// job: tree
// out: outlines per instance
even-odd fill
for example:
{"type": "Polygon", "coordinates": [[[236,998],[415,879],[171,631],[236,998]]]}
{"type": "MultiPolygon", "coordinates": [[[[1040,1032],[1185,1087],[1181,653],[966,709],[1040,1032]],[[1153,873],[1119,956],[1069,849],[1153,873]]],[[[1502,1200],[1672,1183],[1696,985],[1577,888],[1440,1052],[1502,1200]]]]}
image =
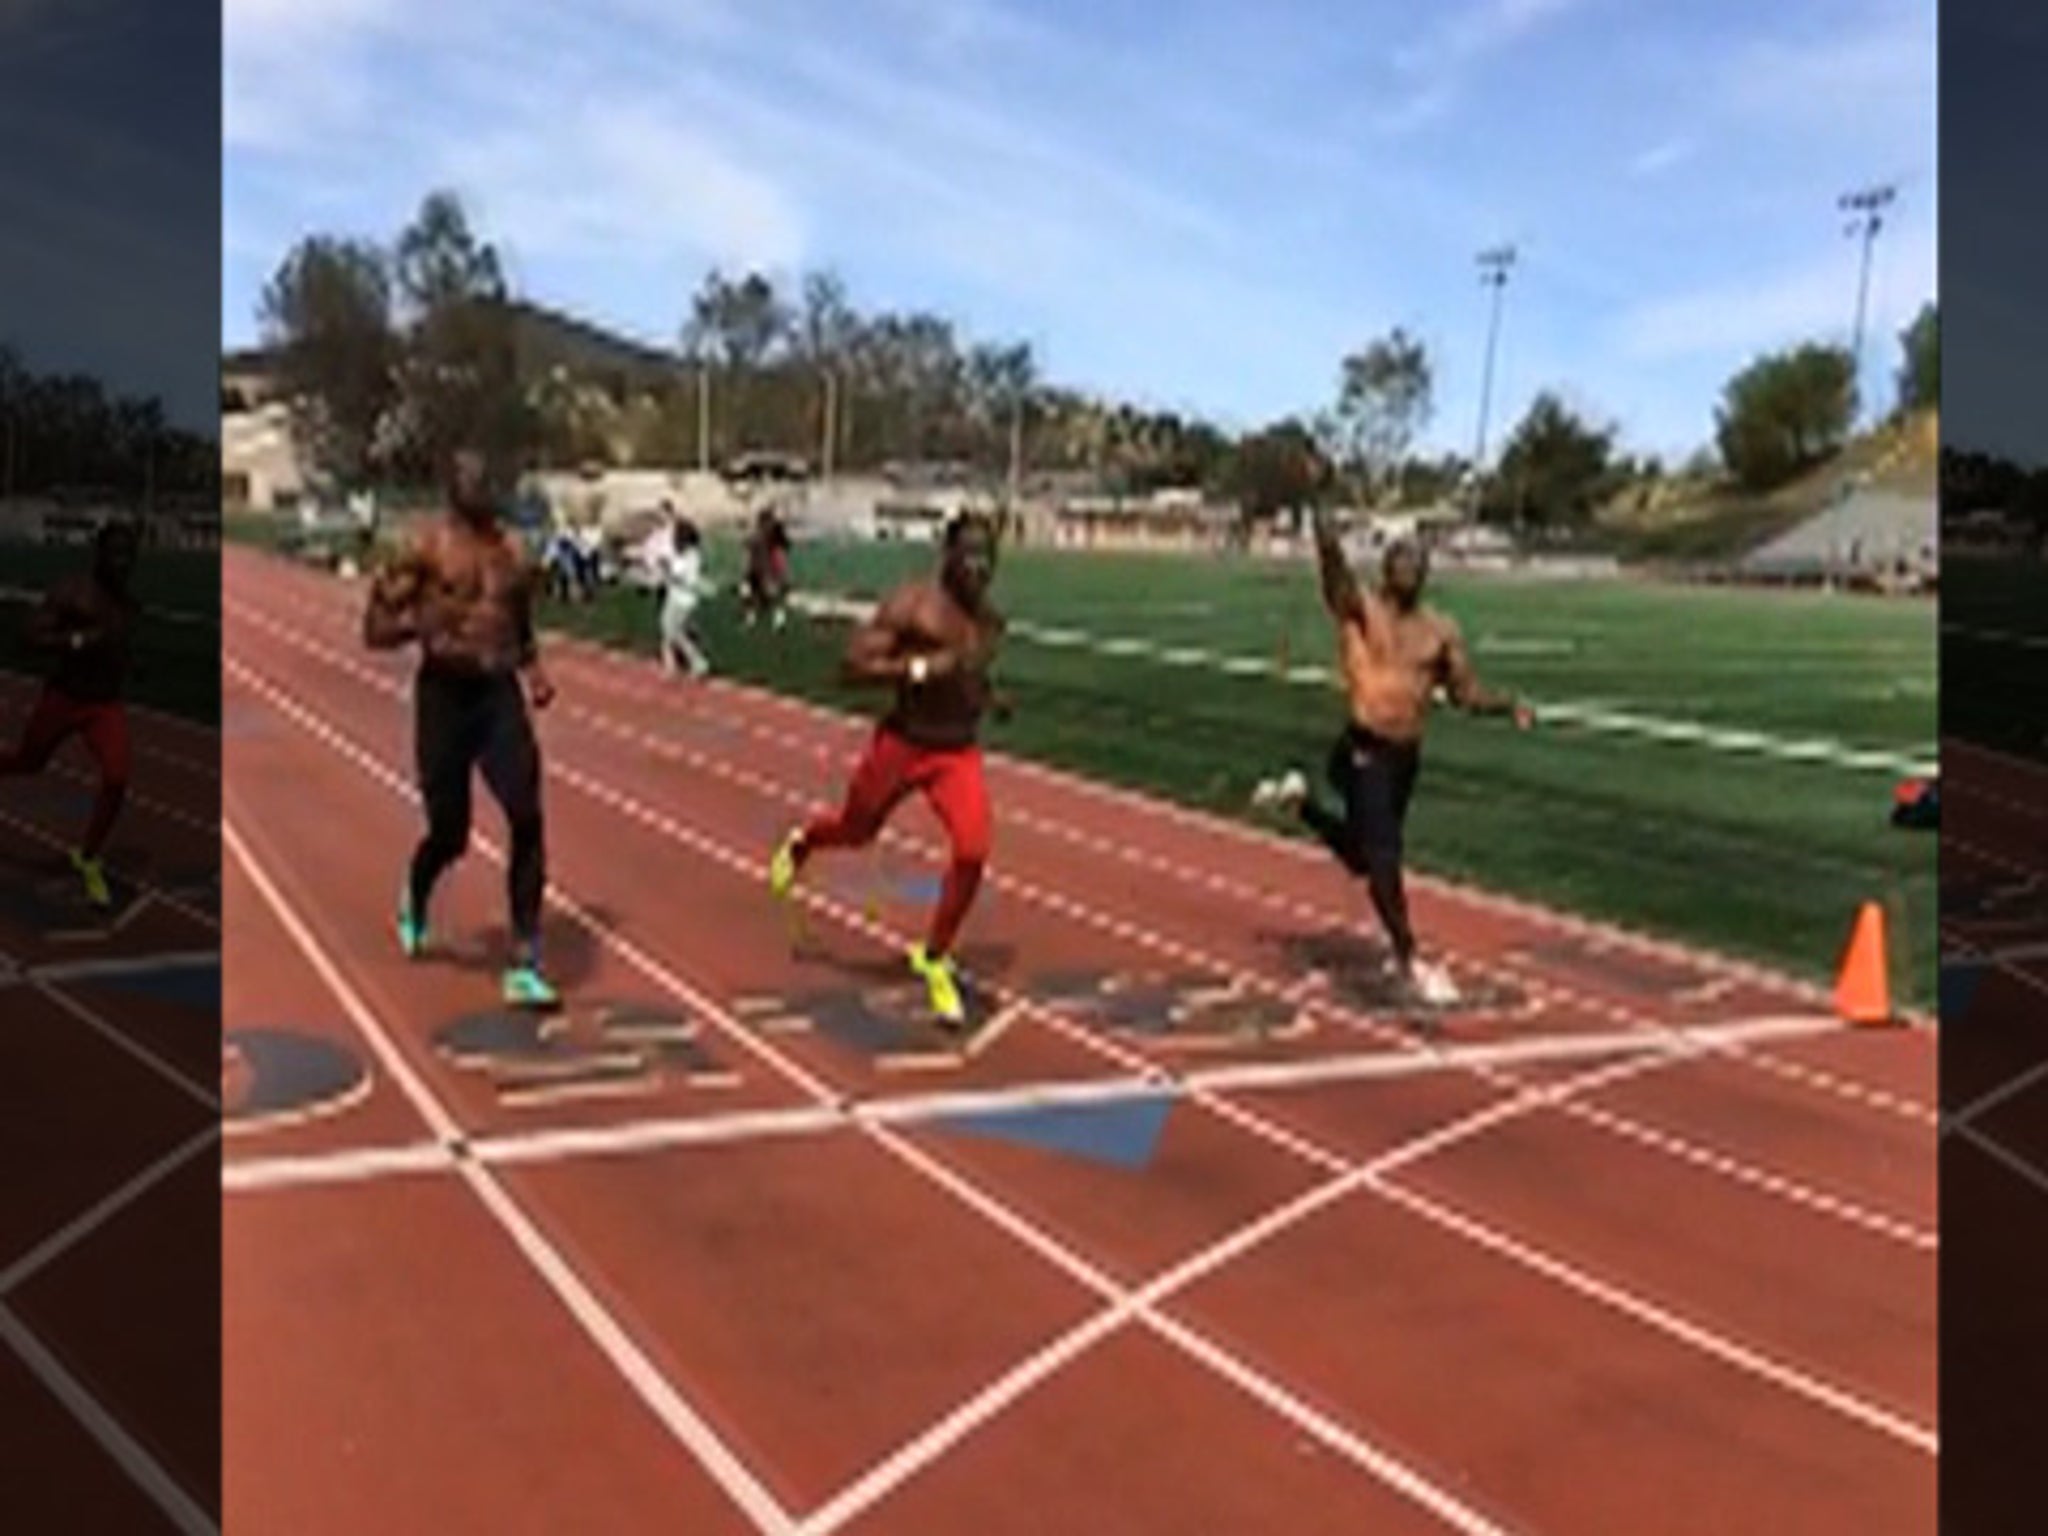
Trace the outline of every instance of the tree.
{"type": "Polygon", "coordinates": [[[1399,471],[1415,438],[1427,424],[1433,411],[1433,369],[1424,345],[1399,327],[1343,360],[1334,424],[1349,465],[1361,472],[1369,502],[1390,486],[1398,492],[1399,471]]]}
{"type": "Polygon", "coordinates": [[[1840,449],[1854,419],[1857,403],[1854,362],[1846,349],[1819,344],[1811,344],[1758,359],[1729,381],[1716,416],[1716,439],[1724,465],[1745,489],[1765,492],[1783,484],[1840,449]]]}
{"type": "Polygon", "coordinates": [[[1938,306],[1929,301],[1900,335],[1903,358],[1897,381],[1900,409],[1906,412],[1935,408],[1939,401],[1940,355],[1938,306]]]}
{"type": "Polygon", "coordinates": [[[1328,459],[1320,452],[1310,430],[1297,420],[1286,419],[1242,440],[1233,455],[1228,481],[1244,522],[1251,524],[1270,521],[1284,511],[1303,511],[1327,497],[1334,479],[1328,459]]]}
{"type": "Polygon", "coordinates": [[[1463,456],[1455,453],[1446,453],[1435,459],[1416,461],[1407,466],[1400,480],[1401,504],[1407,507],[1425,507],[1452,502],[1470,474],[1471,465],[1463,456]]]}
{"type": "Polygon", "coordinates": [[[526,458],[540,435],[521,375],[516,324],[498,253],[474,233],[458,196],[446,191],[430,194],[396,243],[395,272],[408,332],[402,387],[404,415],[403,452],[413,470],[433,479],[456,447],[480,447],[501,475],[526,458]]]}
{"type": "Polygon", "coordinates": [[[1554,392],[1539,393],[1509,440],[1482,502],[1482,516],[1553,528],[1584,523],[1613,484],[1612,457],[1616,429],[1592,425],[1580,417],[1554,392]]]}
{"type": "Polygon", "coordinates": [[[390,263],[380,248],[365,242],[317,236],[302,240],[285,258],[265,288],[258,309],[265,341],[277,350],[294,433],[306,458],[318,469],[344,485],[369,478],[377,455],[380,428],[398,400],[399,343],[394,328],[390,263]]]}

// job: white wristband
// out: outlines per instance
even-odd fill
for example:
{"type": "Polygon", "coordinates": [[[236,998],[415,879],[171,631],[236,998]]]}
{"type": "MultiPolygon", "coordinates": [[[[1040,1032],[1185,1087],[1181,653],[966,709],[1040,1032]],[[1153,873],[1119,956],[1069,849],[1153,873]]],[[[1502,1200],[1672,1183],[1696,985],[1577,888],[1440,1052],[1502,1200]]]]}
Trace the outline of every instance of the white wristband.
{"type": "Polygon", "coordinates": [[[909,659],[908,674],[911,683],[920,685],[925,681],[928,674],[929,668],[927,659],[920,655],[909,659]]]}

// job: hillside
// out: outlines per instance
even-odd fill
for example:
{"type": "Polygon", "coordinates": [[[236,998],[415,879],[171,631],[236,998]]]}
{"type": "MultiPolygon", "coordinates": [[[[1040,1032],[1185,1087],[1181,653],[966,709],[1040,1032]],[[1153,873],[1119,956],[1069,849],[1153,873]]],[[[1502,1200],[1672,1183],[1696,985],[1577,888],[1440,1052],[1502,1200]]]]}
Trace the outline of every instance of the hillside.
{"type": "MultiPolygon", "coordinates": [[[[510,302],[521,375],[537,380],[557,367],[591,381],[620,380],[636,388],[674,380],[687,361],[679,354],[624,338],[594,323],[520,299],[510,302]]],[[[227,376],[275,377],[281,362],[276,348],[258,347],[231,351],[223,356],[222,371],[227,376]]]]}
{"type": "Polygon", "coordinates": [[[1939,425],[1937,412],[1926,411],[1886,424],[1850,442],[1842,451],[1776,491],[1760,496],[1743,493],[1725,484],[1673,478],[1653,487],[1647,501],[1634,489],[1605,510],[1598,521],[1603,534],[1631,558],[1669,560],[1710,560],[1736,557],[1798,526],[1830,505],[1845,484],[1866,483],[1872,488],[1916,496],[1935,496],[1939,472],[1939,425]]]}

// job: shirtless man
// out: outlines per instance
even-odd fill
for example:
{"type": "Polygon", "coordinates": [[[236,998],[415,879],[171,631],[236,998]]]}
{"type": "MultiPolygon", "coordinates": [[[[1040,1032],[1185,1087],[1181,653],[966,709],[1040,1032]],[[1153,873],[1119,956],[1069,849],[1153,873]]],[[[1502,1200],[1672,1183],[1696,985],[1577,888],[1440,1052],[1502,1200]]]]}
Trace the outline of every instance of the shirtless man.
{"type": "Polygon", "coordinates": [[[428,940],[427,911],[436,881],[467,849],[471,823],[471,774],[478,771],[506,817],[510,838],[508,888],[514,953],[502,979],[505,1000],[516,1007],[553,1008],[560,999],[542,974],[539,924],[545,877],[540,755],[526,704],[545,709],[554,694],[538,658],[533,611],[543,574],[499,519],[483,455],[465,449],[453,457],[448,512],[416,536],[374,579],[364,623],[365,644],[380,651],[418,642],[422,658],[415,685],[415,753],[428,828],[413,857],[397,920],[401,946],[410,957],[420,955],[428,940]]]}
{"type": "Polygon", "coordinates": [[[820,849],[865,847],[877,837],[890,814],[911,791],[922,791],[947,832],[952,854],[925,942],[910,951],[910,968],[927,983],[933,1013],[950,1025],[965,1019],[952,956],[953,943],[980,884],[990,849],[990,815],[978,738],[981,719],[991,706],[1004,713],[1008,706],[993,691],[988,673],[1005,624],[987,598],[997,548],[989,520],[972,513],[955,518],[947,527],[938,578],[909,583],[894,591],[853,635],[843,666],[850,681],[895,690],[894,706],[880,723],[853,775],[842,807],[789,834],[773,856],[770,887],[779,898],[788,898],[810,856],[820,849]]]}
{"type": "Polygon", "coordinates": [[[126,523],[107,523],[97,532],[91,569],[55,583],[25,624],[25,637],[31,649],[48,659],[47,681],[16,749],[0,754],[0,778],[40,773],[67,737],[80,735],[99,768],[100,782],[84,835],[70,859],[92,905],[106,909],[112,901],[100,854],[127,794],[131,756],[127,718],[122,698],[130,662],[133,629],[140,608],[129,587],[139,548],[137,529],[126,523]]]}
{"type": "Polygon", "coordinates": [[[1427,573],[1426,556],[1412,541],[1396,542],[1385,553],[1379,587],[1362,591],[1327,520],[1318,512],[1315,522],[1322,595],[1338,627],[1341,673],[1348,698],[1349,720],[1329,754],[1326,774],[1344,801],[1341,815],[1318,803],[1300,770],[1260,783],[1253,796],[1255,805],[1292,807],[1352,874],[1367,881],[1376,912],[1392,946],[1394,968],[1408,992],[1434,1007],[1456,1002],[1456,989],[1444,967],[1419,962],[1405,898],[1402,868],[1405,817],[1420,767],[1421,746],[1433,698],[1440,687],[1454,705],[1472,714],[1511,715],[1519,729],[1534,726],[1530,708],[1480,685],[1456,623],[1420,602],[1427,573]]]}

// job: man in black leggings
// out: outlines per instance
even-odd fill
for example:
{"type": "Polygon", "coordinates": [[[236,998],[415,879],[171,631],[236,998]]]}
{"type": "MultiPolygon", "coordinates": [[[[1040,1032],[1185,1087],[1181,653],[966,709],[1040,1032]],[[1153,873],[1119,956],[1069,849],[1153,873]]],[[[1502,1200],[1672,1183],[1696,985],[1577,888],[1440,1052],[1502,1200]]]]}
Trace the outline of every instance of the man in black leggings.
{"type": "Polygon", "coordinates": [[[1395,972],[1409,992],[1431,1007],[1453,1004],[1459,995],[1445,968],[1419,961],[1402,876],[1405,819],[1420,767],[1422,741],[1434,695],[1442,688],[1454,705],[1471,713],[1512,716],[1518,728],[1530,729],[1535,717],[1525,705],[1481,686],[1456,623],[1420,602],[1427,573],[1426,556],[1414,543],[1398,542],[1386,551],[1378,587],[1361,589],[1331,528],[1319,513],[1315,522],[1323,598],[1338,626],[1341,668],[1351,716],[1327,758],[1327,779],[1342,797],[1343,811],[1335,814],[1313,798],[1305,775],[1296,770],[1262,782],[1254,792],[1255,805],[1293,807],[1351,874],[1366,881],[1380,921],[1390,941],[1395,972]]]}
{"type": "Polygon", "coordinates": [[[393,649],[417,640],[422,654],[415,685],[416,765],[428,826],[412,860],[398,919],[400,943],[414,957],[427,945],[427,909],[437,879],[466,851],[471,827],[471,774],[478,771],[506,817],[510,843],[508,886],[514,953],[502,979],[505,1000],[516,1007],[553,1008],[560,1000],[542,973],[539,919],[546,876],[540,754],[526,705],[545,709],[554,691],[538,660],[533,607],[543,574],[501,522],[483,455],[466,449],[453,456],[448,511],[419,533],[373,580],[364,628],[365,642],[374,649],[393,649]]]}

